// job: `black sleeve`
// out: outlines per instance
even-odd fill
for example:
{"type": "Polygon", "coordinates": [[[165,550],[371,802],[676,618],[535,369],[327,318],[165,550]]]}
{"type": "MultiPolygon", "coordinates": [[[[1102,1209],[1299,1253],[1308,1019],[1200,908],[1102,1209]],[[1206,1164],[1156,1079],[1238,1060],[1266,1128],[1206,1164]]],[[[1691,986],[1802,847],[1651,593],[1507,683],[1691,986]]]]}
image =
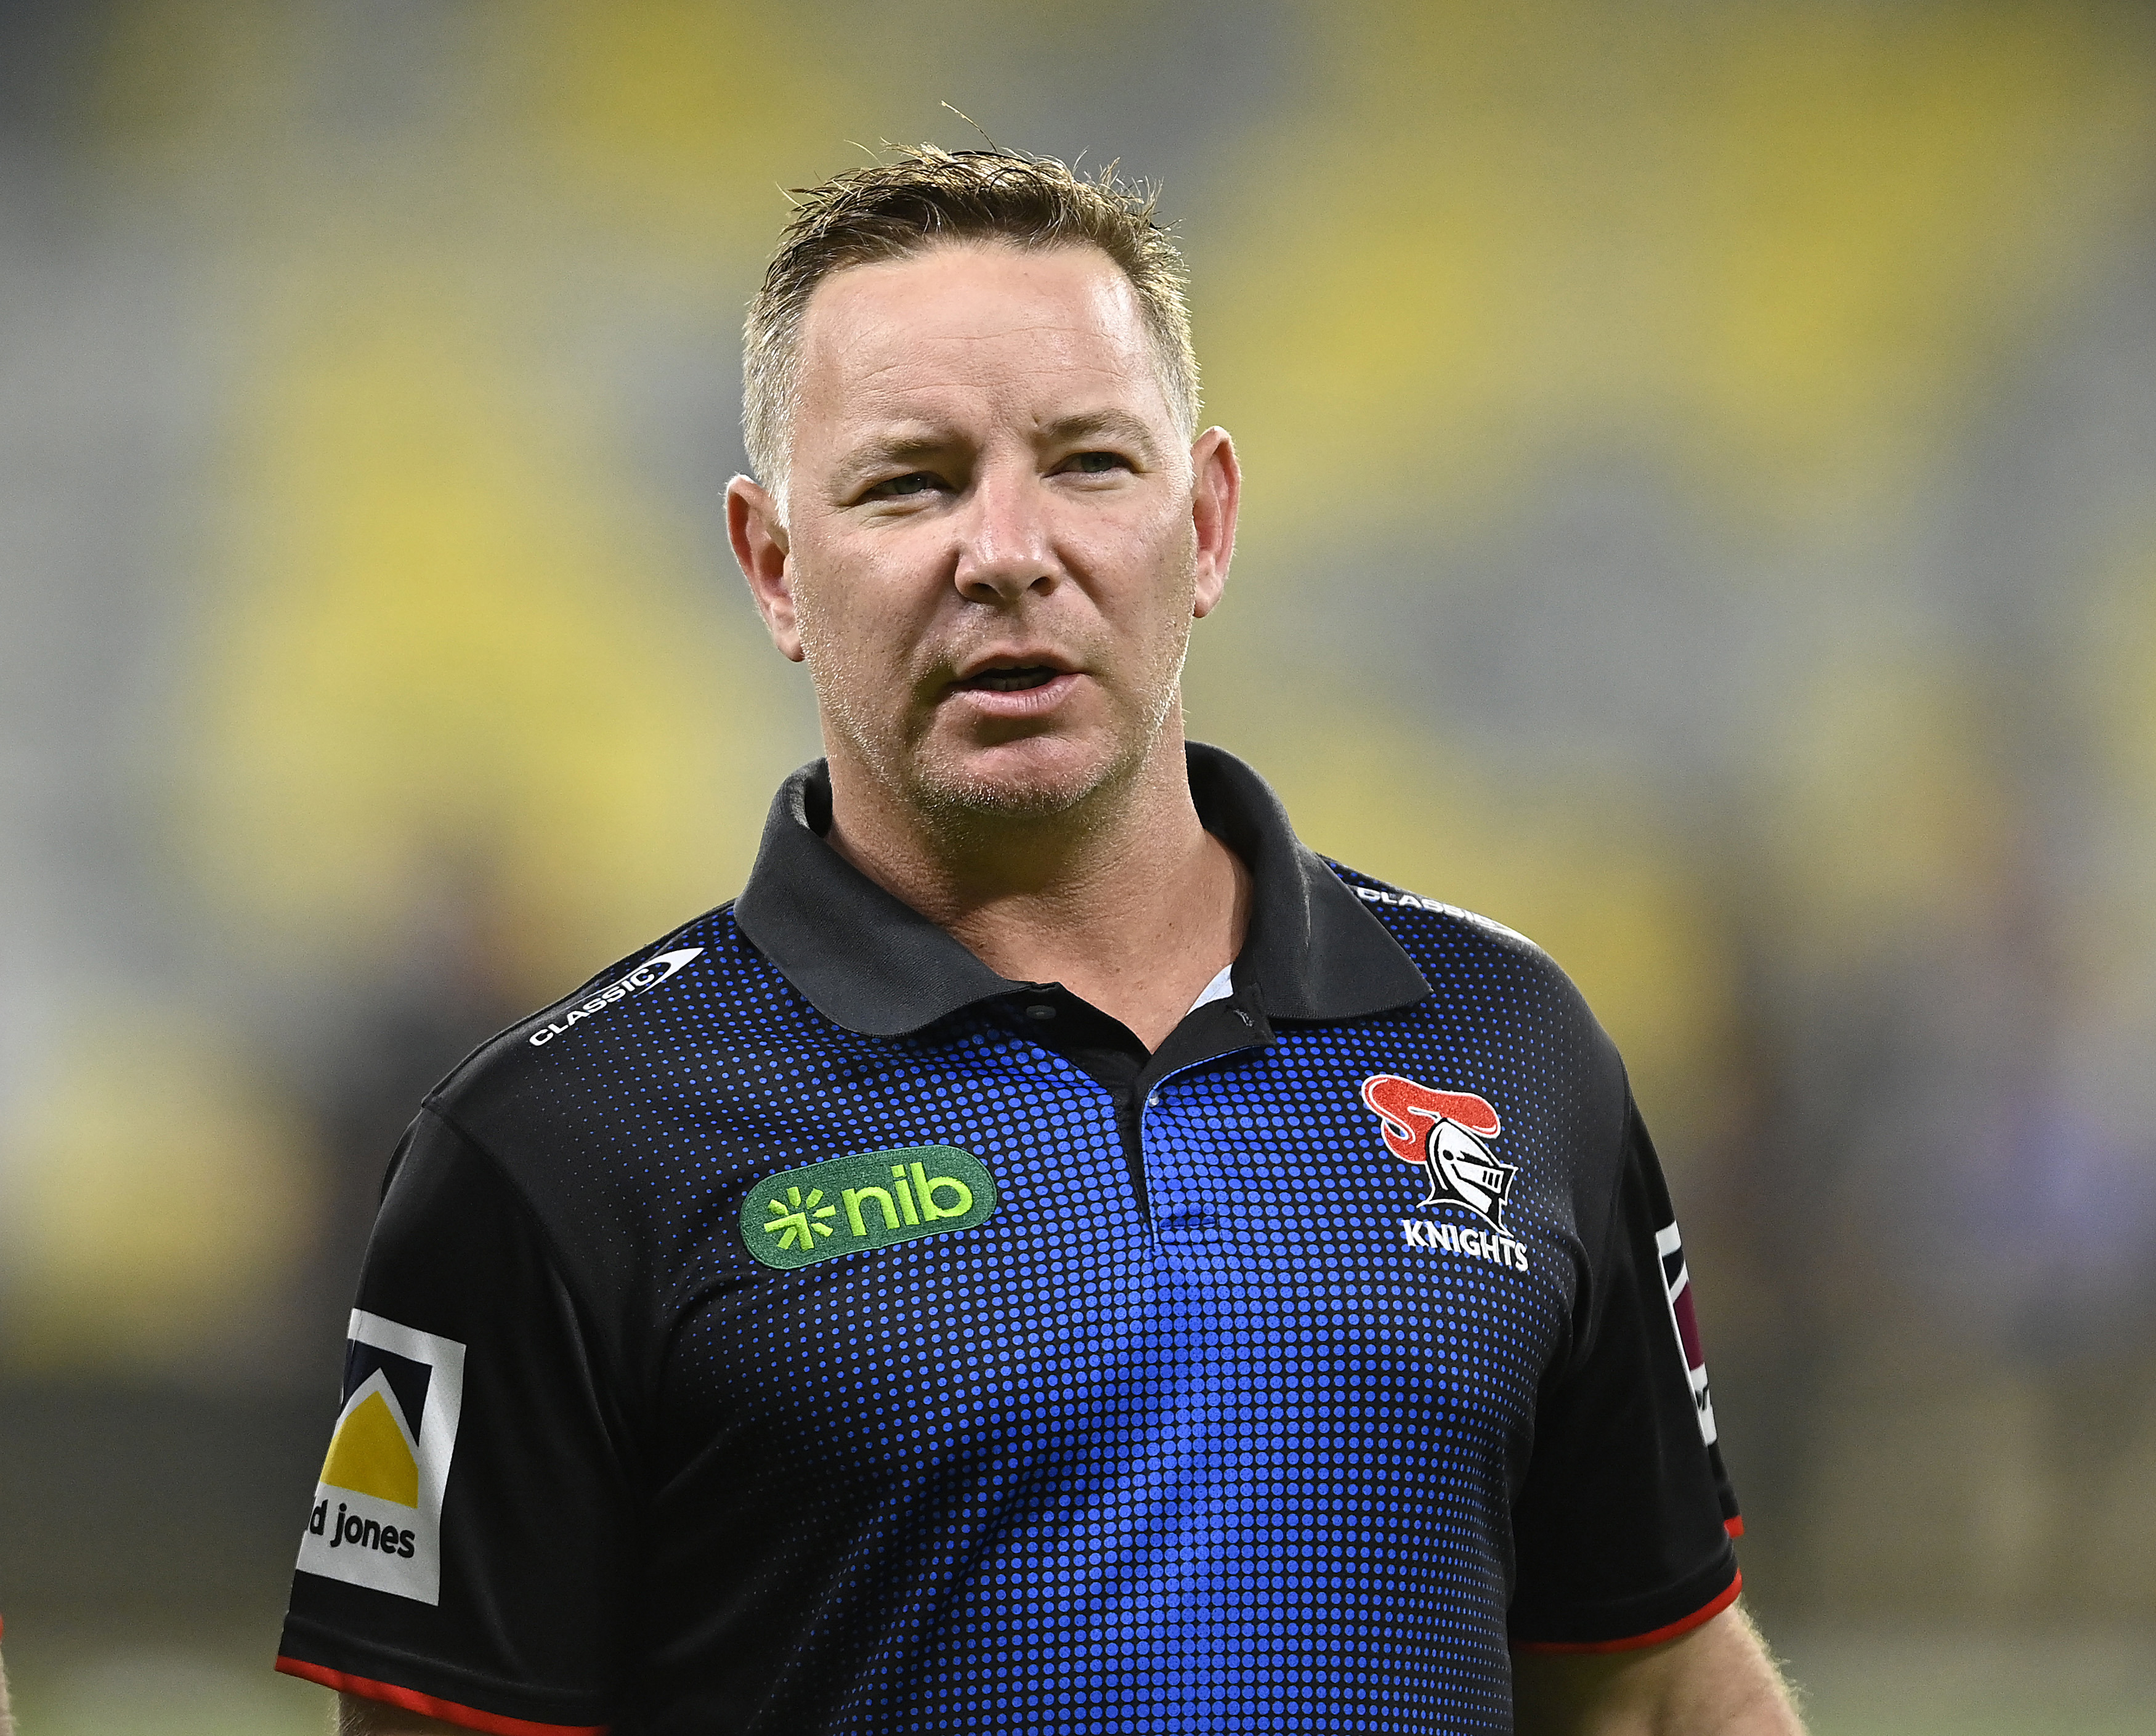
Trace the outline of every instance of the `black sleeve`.
{"type": "Polygon", "coordinates": [[[1734,1600],[1741,1583],[1731,1539],[1742,1528],[1719,1453],[1683,1256],[1665,1182],[1643,1123],[1629,1101],[1621,1172],[1599,1258],[1590,1258],[1582,1325],[1567,1361],[1547,1379],[1539,1399],[1533,1455],[1512,1515],[1517,1582],[1509,1620],[1512,1644],[1527,1651],[1612,1651],[1661,1643],[1704,1621],[1734,1600]]]}
{"type": "Polygon", "coordinates": [[[342,1400],[306,1523],[277,1667],[325,1685],[505,1736],[558,1736],[603,1730],[621,1669],[627,1582],[637,1523],[624,1429],[584,1320],[529,1209],[496,1164],[435,1114],[423,1111],[400,1148],[366,1257],[346,1351],[342,1400]]]}

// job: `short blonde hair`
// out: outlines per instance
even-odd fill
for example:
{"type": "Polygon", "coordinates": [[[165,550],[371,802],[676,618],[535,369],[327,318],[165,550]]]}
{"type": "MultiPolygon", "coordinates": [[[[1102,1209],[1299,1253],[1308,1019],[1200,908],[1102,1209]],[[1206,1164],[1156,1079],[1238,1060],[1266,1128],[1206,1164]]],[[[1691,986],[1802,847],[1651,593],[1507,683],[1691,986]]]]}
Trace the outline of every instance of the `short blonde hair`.
{"type": "Polygon", "coordinates": [[[773,492],[784,493],[802,320],[814,289],[831,274],[854,265],[904,259],[946,244],[986,241],[1029,249],[1091,245],[1106,254],[1128,277],[1154,347],[1167,403],[1186,441],[1194,436],[1200,409],[1198,365],[1192,344],[1183,256],[1156,217],[1157,191],[1117,179],[1111,163],[1088,180],[1057,160],[998,150],[949,152],[926,144],[793,193],[798,203],[749,308],[744,333],[743,429],[750,467],[773,492]]]}

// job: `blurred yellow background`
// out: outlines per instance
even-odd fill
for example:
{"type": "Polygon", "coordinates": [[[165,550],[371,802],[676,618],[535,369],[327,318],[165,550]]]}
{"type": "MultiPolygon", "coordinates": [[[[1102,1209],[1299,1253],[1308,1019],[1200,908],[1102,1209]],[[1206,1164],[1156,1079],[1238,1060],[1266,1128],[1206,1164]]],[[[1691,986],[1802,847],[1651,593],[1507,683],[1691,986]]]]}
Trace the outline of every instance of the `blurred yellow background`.
{"type": "Polygon", "coordinates": [[[1531,934],[1573,973],[1626,1052],[1686,1218],[1756,1605],[1832,1733],[2156,1729],[2156,15],[2088,0],[1551,0],[972,6],[664,0],[8,0],[0,78],[0,1595],[26,1733],[315,1729],[320,1692],[264,1675],[374,1184],[403,1117],[471,1042],[740,886],[774,783],[817,747],[803,678],[770,652],[725,552],[720,490],[737,467],[739,314],[797,187],[893,140],[996,141],[1160,181],[1190,257],[1209,414],[1237,434],[1250,495],[1234,588],[1193,652],[1191,729],[1255,759],[1319,849],[1531,934]]]}

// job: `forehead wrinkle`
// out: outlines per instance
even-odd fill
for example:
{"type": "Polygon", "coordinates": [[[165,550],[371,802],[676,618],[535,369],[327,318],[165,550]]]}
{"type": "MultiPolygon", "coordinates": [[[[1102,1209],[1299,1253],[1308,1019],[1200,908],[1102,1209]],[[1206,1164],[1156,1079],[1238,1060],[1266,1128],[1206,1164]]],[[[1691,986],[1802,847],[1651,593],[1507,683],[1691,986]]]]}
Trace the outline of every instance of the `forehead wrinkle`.
{"type": "Polygon", "coordinates": [[[1026,342],[1029,372],[1048,368],[1061,372],[1085,372],[1113,378],[1132,377],[1150,372],[1142,355],[1132,355],[1126,346],[1111,342],[1105,354],[1086,355],[1076,346],[1052,342],[1059,335],[1100,336],[1085,328],[1038,324],[995,334],[901,334],[894,330],[888,353],[877,357],[875,351],[884,347],[864,342],[855,344],[851,356],[832,358],[833,369],[842,376],[853,372],[850,384],[858,388],[922,366],[948,367],[954,360],[968,370],[996,366],[1001,352],[1014,342],[1026,342]],[[924,352],[956,350],[957,355],[930,363],[924,352]]]}
{"type": "MultiPolygon", "coordinates": [[[[812,300],[800,332],[799,409],[825,430],[814,444],[849,468],[863,455],[904,456],[946,447],[986,414],[1009,425],[1024,425],[1030,439],[1081,437],[1092,429],[1114,429],[1142,445],[1149,458],[1175,444],[1152,429],[1154,394],[1171,425],[1176,424],[1155,341],[1120,275],[1104,259],[1105,280],[1086,285],[1076,300],[1055,295],[972,295],[962,284],[956,300],[898,282],[891,273],[916,274],[920,260],[856,268],[834,276],[812,300]],[[1058,415],[1075,397],[1088,410],[1058,415]],[[1147,402],[1101,403],[1129,397],[1134,388],[1147,402]]],[[[798,439],[804,418],[797,414],[793,424],[798,439]]]]}
{"type": "Polygon", "coordinates": [[[926,378],[910,378],[907,362],[900,360],[853,381],[832,382],[844,407],[827,422],[844,443],[870,437],[927,443],[947,441],[984,414],[1006,420],[1014,414],[1037,434],[1074,435],[1111,429],[1133,439],[1151,439],[1142,409],[1109,402],[1132,387],[1142,388],[1152,381],[1151,373],[1083,363],[1057,371],[1047,380],[995,374],[957,377],[939,369],[926,378]],[[1066,408],[1073,398],[1092,403],[1080,411],[1066,408]]]}
{"type": "MultiPolygon", "coordinates": [[[[1151,379],[1153,371],[1130,356],[1088,357],[1059,347],[1053,349],[1053,365],[1042,367],[1038,350],[1032,353],[1035,366],[1018,372],[999,367],[998,349],[969,348],[935,360],[921,353],[926,346],[916,341],[902,352],[880,357],[831,356],[808,371],[803,381],[803,398],[838,396],[850,404],[862,397],[878,398],[942,398],[948,392],[1006,398],[1014,390],[1029,394],[1056,381],[1067,383],[1079,376],[1113,387],[1151,379]]],[[[966,339],[942,340],[967,344],[966,339]]]]}

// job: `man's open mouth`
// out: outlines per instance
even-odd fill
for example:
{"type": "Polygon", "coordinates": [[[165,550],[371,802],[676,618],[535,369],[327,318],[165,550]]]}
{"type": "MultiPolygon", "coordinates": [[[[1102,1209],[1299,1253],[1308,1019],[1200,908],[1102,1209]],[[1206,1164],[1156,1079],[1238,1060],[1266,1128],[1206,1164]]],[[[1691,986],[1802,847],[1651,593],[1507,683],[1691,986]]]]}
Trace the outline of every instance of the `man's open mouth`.
{"type": "Polygon", "coordinates": [[[1024,691],[1046,684],[1064,672],[1045,665],[1029,665],[1022,667],[988,669],[956,683],[960,689],[1005,692],[1024,691]]]}

